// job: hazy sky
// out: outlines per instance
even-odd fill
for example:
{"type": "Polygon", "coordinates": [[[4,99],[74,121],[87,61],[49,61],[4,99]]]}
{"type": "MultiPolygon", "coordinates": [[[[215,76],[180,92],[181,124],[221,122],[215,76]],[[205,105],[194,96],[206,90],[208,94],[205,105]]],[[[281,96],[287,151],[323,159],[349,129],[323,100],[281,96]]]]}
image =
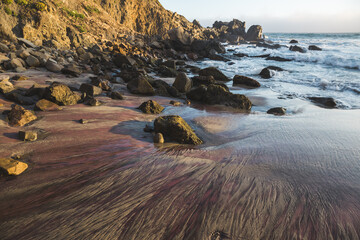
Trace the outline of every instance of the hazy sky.
{"type": "Polygon", "coordinates": [[[280,0],[249,0],[245,1],[239,0],[159,0],[165,8],[183,15],[189,20],[198,19],[203,26],[209,26],[216,20],[229,20],[236,18],[246,22],[247,28],[254,24],[258,24],[263,26],[264,32],[360,32],[360,0],[304,0],[300,1],[280,0]]]}

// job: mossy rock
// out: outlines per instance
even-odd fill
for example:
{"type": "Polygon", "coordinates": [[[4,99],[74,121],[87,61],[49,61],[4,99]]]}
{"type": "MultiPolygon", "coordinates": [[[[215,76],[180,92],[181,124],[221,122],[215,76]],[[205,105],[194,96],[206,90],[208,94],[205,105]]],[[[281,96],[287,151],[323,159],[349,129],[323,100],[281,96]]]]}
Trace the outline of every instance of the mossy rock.
{"type": "Polygon", "coordinates": [[[81,98],[80,96],[71,91],[69,87],[63,84],[57,83],[53,83],[50,87],[46,88],[44,95],[44,98],[59,105],[75,105],[81,98]]]}
{"type": "Polygon", "coordinates": [[[183,144],[188,144],[199,145],[203,143],[203,141],[197,136],[192,128],[188,125],[184,119],[179,116],[175,115],[172,115],[168,116],[159,117],[155,120],[154,124],[154,128],[156,133],[161,133],[164,135],[165,139],[169,139],[177,142],[183,144]]]}
{"type": "Polygon", "coordinates": [[[140,109],[143,113],[150,114],[160,114],[164,109],[164,107],[163,107],[155,101],[151,100],[148,101],[143,103],[137,108],[140,109]]]}

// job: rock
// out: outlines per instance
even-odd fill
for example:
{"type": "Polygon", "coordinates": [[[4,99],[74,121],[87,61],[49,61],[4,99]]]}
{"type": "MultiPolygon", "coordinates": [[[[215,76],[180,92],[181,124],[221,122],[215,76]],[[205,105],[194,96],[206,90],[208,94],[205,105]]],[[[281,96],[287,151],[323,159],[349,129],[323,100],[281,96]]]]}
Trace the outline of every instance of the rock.
{"type": "Polygon", "coordinates": [[[123,100],[124,98],[122,94],[118,91],[113,91],[110,93],[110,97],[115,100],[123,100]]]}
{"type": "Polygon", "coordinates": [[[146,78],[147,77],[141,76],[139,76],[128,83],[127,86],[128,90],[132,93],[137,94],[150,95],[154,95],[155,93],[154,89],[153,88],[146,78]]]}
{"type": "Polygon", "coordinates": [[[191,78],[193,79],[192,80],[193,86],[207,85],[214,84],[215,82],[215,80],[213,76],[196,76],[191,78]]]}
{"type": "Polygon", "coordinates": [[[110,91],[112,89],[112,85],[109,80],[102,79],[97,77],[93,78],[91,78],[91,84],[96,86],[100,88],[105,91],[110,91]]]}
{"type": "Polygon", "coordinates": [[[236,85],[243,85],[254,88],[257,88],[261,86],[259,82],[251,78],[245,76],[235,75],[233,79],[233,84],[236,85]]]}
{"type": "Polygon", "coordinates": [[[63,68],[62,68],[61,72],[66,75],[70,75],[74,77],[79,77],[81,74],[82,73],[80,69],[74,64],[70,64],[68,65],[67,65],[63,68]]]}
{"type": "Polygon", "coordinates": [[[172,60],[168,60],[160,64],[163,65],[169,68],[176,70],[176,61],[172,60]]]}
{"type": "Polygon", "coordinates": [[[190,34],[186,33],[183,28],[179,27],[181,28],[175,28],[168,31],[168,34],[171,40],[173,41],[180,42],[181,44],[190,46],[193,40],[193,39],[190,34]]]}
{"type": "Polygon", "coordinates": [[[192,85],[192,81],[189,79],[185,73],[182,72],[177,75],[177,76],[174,83],[173,82],[173,87],[174,87],[180,92],[186,93],[187,92],[191,89],[192,85]]]}
{"type": "Polygon", "coordinates": [[[102,105],[102,102],[95,98],[91,97],[90,97],[87,102],[87,105],[94,106],[98,106],[102,105]]]}
{"type": "Polygon", "coordinates": [[[220,55],[214,54],[210,54],[209,57],[210,60],[219,61],[227,62],[231,61],[231,60],[224,57],[220,55]]]}
{"type": "Polygon", "coordinates": [[[18,136],[19,134],[19,139],[22,141],[36,141],[38,137],[38,135],[36,131],[19,131],[18,136]]]}
{"type": "Polygon", "coordinates": [[[220,81],[230,81],[230,79],[224,75],[221,71],[214,67],[207,67],[209,68],[202,69],[199,71],[199,75],[202,76],[213,76],[215,80],[220,81]]]}
{"type": "Polygon", "coordinates": [[[33,43],[30,41],[23,38],[17,38],[18,42],[21,44],[23,44],[27,46],[28,47],[32,48],[36,48],[37,46],[33,43]]]}
{"type": "Polygon", "coordinates": [[[39,62],[38,58],[35,57],[31,55],[26,58],[26,63],[27,63],[29,67],[39,67],[40,65],[40,60],[39,62]]]}
{"type": "Polygon", "coordinates": [[[292,46],[290,46],[289,49],[290,51],[294,51],[302,53],[305,53],[306,51],[306,50],[296,45],[292,46]]]}
{"type": "Polygon", "coordinates": [[[78,121],[82,124],[87,124],[89,121],[85,119],[81,119],[78,121]]]}
{"type": "Polygon", "coordinates": [[[147,124],[146,124],[144,129],[142,130],[145,132],[154,132],[154,128],[151,126],[147,124]]]}
{"type": "Polygon", "coordinates": [[[195,134],[193,130],[180,116],[173,115],[171,116],[167,116],[159,117],[155,120],[154,124],[154,128],[156,133],[162,133],[165,137],[175,141],[182,144],[189,144],[198,145],[203,143],[201,139],[195,134]]]}
{"type": "Polygon", "coordinates": [[[249,55],[248,54],[240,53],[234,53],[233,55],[241,58],[244,57],[249,57],[249,55]]]}
{"type": "Polygon", "coordinates": [[[275,107],[277,108],[272,108],[267,111],[268,114],[279,115],[285,115],[286,113],[286,109],[282,107],[275,107]]]}
{"type": "Polygon", "coordinates": [[[217,104],[228,106],[239,109],[247,111],[251,109],[252,105],[251,101],[247,97],[243,95],[237,94],[233,94],[227,89],[222,86],[212,84],[207,87],[202,85],[192,90],[185,95],[192,100],[212,105],[217,104]]]}
{"type": "Polygon", "coordinates": [[[168,66],[160,66],[159,73],[164,77],[175,77],[179,74],[178,73],[175,69],[167,67],[168,66]]]}
{"type": "Polygon", "coordinates": [[[28,79],[28,77],[26,76],[20,75],[16,75],[12,77],[12,80],[17,81],[24,81],[28,79]]]}
{"type": "Polygon", "coordinates": [[[40,99],[35,105],[34,110],[37,111],[55,111],[62,110],[62,108],[58,105],[45,99],[40,99]]]}
{"type": "Polygon", "coordinates": [[[308,99],[322,107],[329,108],[336,108],[337,104],[335,100],[333,98],[325,97],[309,97],[308,99]]]}
{"type": "Polygon", "coordinates": [[[95,96],[100,95],[102,93],[102,89],[93,85],[85,83],[81,84],[79,91],[80,90],[82,92],[88,94],[86,95],[92,97],[95,96]]]}
{"type": "Polygon", "coordinates": [[[6,94],[14,90],[14,87],[12,83],[10,82],[9,81],[9,76],[5,75],[1,76],[0,77],[0,93],[5,94],[6,94]]]}
{"type": "Polygon", "coordinates": [[[6,45],[2,43],[0,43],[0,52],[4,53],[8,53],[10,50],[7,45],[6,45]]]}
{"type": "Polygon", "coordinates": [[[157,133],[155,134],[153,139],[154,143],[159,144],[163,144],[164,142],[164,138],[162,134],[161,133],[157,133]]]}
{"type": "Polygon", "coordinates": [[[124,64],[132,66],[136,65],[137,63],[134,59],[128,56],[123,55],[121,54],[117,54],[114,59],[114,62],[116,66],[121,68],[123,65],[124,64]]]}
{"type": "Polygon", "coordinates": [[[63,84],[54,82],[51,86],[50,86],[46,88],[44,94],[44,98],[57,104],[63,106],[70,105],[74,105],[78,103],[78,102],[81,98],[80,96],[71,91],[69,87],[63,84]]]}
{"type": "Polygon", "coordinates": [[[266,60],[270,60],[282,62],[293,61],[290,59],[288,59],[276,56],[277,57],[267,57],[266,60]]]}
{"type": "Polygon", "coordinates": [[[13,90],[5,95],[6,99],[7,99],[22,105],[31,105],[35,104],[36,101],[31,97],[23,96],[24,92],[23,92],[19,90],[13,90]]]}
{"type": "Polygon", "coordinates": [[[322,51],[322,49],[321,48],[314,45],[310,45],[308,48],[309,50],[314,51],[322,51]]]}
{"type": "Polygon", "coordinates": [[[262,27],[259,25],[252,25],[248,30],[246,34],[245,39],[248,41],[257,41],[262,39],[262,27]]]}
{"type": "Polygon", "coordinates": [[[259,42],[255,45],[258,47],[261,47],[271,49],[277,49],[281,48],[281,45],[279,44],[269,44],[265,42],[259,42]]]}
{"type": "Polygon", "coordinates": [[[20,50],[16,51],[16,56],[24,60],[26,60],[30,55],[29,51],[26,50],[22,48],[23,49],[18,49],[20,50]]]}
{"type": "Polygon", "coordinates": [[[0,158],[0,169],[9,175],[19,175],[25,171],[28,167],[28,166],[26,163],[9,158],[0,158]]]}
{"type": "Polygon", "coordinates": [[[45,65],[45,67],[48,71],[56,73],[62,72],[61,71],[63,68],[63,66],[62,66],[56,62],[56,61],[52,59],[48,59],[45,65]]]}
{"type": "MultiPolygon", "coordinates": [[[[9,63],[6,64],[6,68],[9,69],[15,69],[20,67],[22,68],[24,67],[23,62],[20,58],[13,58],[15,59],[11,59],[9,63]]],[[[5,64],[4,65],[5,67],[5,64]]]]}
{"type": "Polygon", "coordinates": [[[293,44],[297,44],[298,42],[299,41],[292,39],[294,40],[292,40],[288,43],[293,44]]]}
{"type": "Polygon", "coordinates": [[[259,75],[263,78],[266,79],[268,79],[272,77],[273,76],[273,72],[272,74],[271,70],[276,71],[285,71],[282,68],[273,66],[268,66],[270,67],[267,67],[263,69],[262,70],[259,75]]]}
{"type": "Polygon", "coordinates": [[[180,106],[183,104],[181,102],[172,100],[170,102],[171,105],[176,106],[180,106]]]}
{"type": "Polygon", "coordinates": [[[18,105],[13,105],[11,110],[8,114],[7,117],[10,125],[13,126],[24,126],[24,125],[33,121],[37,119],[36,115],[31,112],[32,111],[27,110],[22,107],[18,105]]]}
{"type": "Polygon", "coordinates": [[[40,98],[42,98],[44,94],[46,89],[49,86],[45,85],[42,85],[35,83],[32,87],[28,89],[25,93],[26,96],[35,96],[35,95],[39,97],[40,98]]]}
{"type": "Polygon", "coordinates": [[[165,109],[155,101],[151,100],[148,101],[143,103],[137,108],[140,110],[144,113],[149,114],[159,114],[165,109]]]}

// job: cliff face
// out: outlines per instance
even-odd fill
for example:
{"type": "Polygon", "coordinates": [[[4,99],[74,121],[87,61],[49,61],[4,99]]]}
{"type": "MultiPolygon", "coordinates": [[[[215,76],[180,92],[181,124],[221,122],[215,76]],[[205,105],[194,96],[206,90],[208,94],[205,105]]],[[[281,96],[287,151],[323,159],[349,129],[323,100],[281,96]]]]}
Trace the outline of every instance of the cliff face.
{"type": "Polygon", "coordinates": [[[193,24],[180,15],[164,9],[158,0],[51,0],[44,3],[44,8],[40,8],[36,5],[39,1],[24,1],[28,4],[19,4],[19,1],[6,4],[0,1],[0,36],[13,38],[16,37],[23,37],[40,45],[40,42],[46,42],[57,47],[75,47],[81,45],[88,45],[102,39],[114,39],[120,34],[133,34],[138,33],[148,35],[164,35],[171,29],[181,27],[194,35],[202,37],[200,31],[196,31],[193,24]]]}

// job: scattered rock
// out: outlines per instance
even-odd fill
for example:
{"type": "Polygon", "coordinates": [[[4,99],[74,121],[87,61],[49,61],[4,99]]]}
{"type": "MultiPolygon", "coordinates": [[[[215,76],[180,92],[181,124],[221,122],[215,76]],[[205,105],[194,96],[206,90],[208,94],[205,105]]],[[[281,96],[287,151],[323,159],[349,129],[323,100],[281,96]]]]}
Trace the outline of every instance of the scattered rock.
{"type": "Polygon", "coordinates": [[[267,60],[271,60],[275,61],[284,62],[292,61],[293,60],[281,57],[275,56],[277,57],[270,57],[270,56],[265,59],[267,60]]]}
{"type": "Polygon", "coordinates": [[[7,53],[11,50],[7,47],[8,46],[2,43],[0,43],[0,52],[7,53]]]}
{"type": "Polygon", "coordinates": [[[87,94],[87,96],[93,97],[94,96],[100,95],[102,93],[102,89],[93,85],[85,83],[83,83],[80,87],[80,91],[87,94]]]}
{"type": "Polygon", "coordinates": [[[160,64],[163,65],[169,68],[176,70],[176,61],[174,60],[168,60],[160,64]]]}
{"type": "Polygon", "coordinates": [[[165,109],[155,101],[151,100],[148,101],[143,103],[137,108],[140,110],[144,113],[149,114],[159,114],[165,109]]]}
{"type": "Polygon", "coordinates": [[[115,100],[123,100],[124,98],[122,94],[118,91],[113,91],[110,93],[110,97],[115,100]]]}
{"type": "Polygon", "coordinates": [[[297,44],[298,42],[299,41],[292,39],[294,40],[292,40],[288,43],[293,44],[297,44]]]}
{"type": "Polygon", "coordinates": [[[154,124],[154,128],[156,133],[162,133],[165,137],[178,142],[178,143],[185,144],[191,144],[198,145],[203,143],[201,139],[196,135],[191,127],[186,123],[184,119],[179,116],[173,115],[171,116],[167,116],[159,117],[155,120],[154,124]]]}
{"type": "Polygon", "coordinates": [[[71,91],[69,87],[63,84],[54,82],[56,83],[52,83],[52,85],[46,88],[44,94],[44,98],[57,104],[61,106],[68,105],[74,105],[78,103],[78,102],[81,98],[80,96],[71,91]]]}
{"type": "Polygon", "coordinates": [[[234,53],[233,55],[241,58],[244,57],[249,57],[249,55],[248,54],[240,53],[234,53]]]}
{"type": "Polygon", "coordinates": [[[31,55],[26,58],[26,63],[27,63],[29,67],[39,67],[40,65],[40,60],[39,62],[38,58],[35,57],[31,55]]]}
{"type": "Polygon", "coordinates": [[[224,75],[221,71],[214,67],[207,67],[209,68],[202,69],[199,71],[199,75],[202,76],[213,76],[215,80],[220,81],[230,81],[230,79],[224,75]]]}
{"type": "Polygon", "coordinates": [[[34,98],[25,96],[23,94],[25,93],[19,90],[13,90],[5,95],[6,99],[7,99],[22,105],[31,105],[35,104],[36,100],[34,98]]]}
{"type": "Polygon", "coordinates": [[[26,76],[20,75],[16,75],[12,77],[12,80],[17,81],[24,81],[28,79],[30,79],[26,76]]]}
{"type": "Polygon", "coordinates": [[[130,92],[134,94],[153,95],[155,94],[155,92],[153,88],[146,78],[147,77],[141,76],[140,76],[130,81],[127,85],[127,87],[130,92]]]}
{"type": "Polygon", "coordinates": [[[101,103],[98,99],[92,97],[88,99],[87,104],[91,106],[98,106],[102,105],[102,101],[101,103]]]}
{"type": "Polygon", "coordinates": [[[91,78],[91,84],[96,86],[100,88],[105,91],[110,91],[112,89],[112,85],[109,80],[102,79],[97,77],[93,78],[91,78]]]}
{"type": "Polygon", "coordinates": [[[233,84],[236,85],[243,85],[254,88],[257,88],[261,86],[259,82],[251,78],[245,76],[235,75],[233,79],[233,84]]]}
{"type": "Polygon", "coordinates": [[[167,67],[168,66],[162,66],[164,65],[160,66],[159,71],[160,75],[164,77],[175,77],[179,74],[178,73],[175,69],[167,67]]]}
{"type": "Polygon", "coordinates": [[[168,34],[171,40],[177,42],[181,43],[183,45],[188,45],[189,47],[193,41],[193,39],[190,34],[186,33],[183,28],[179,27],[180,28],[175,28],[168,31],[168,34]]]}
{"type": "Polygon", "coordinates": [[[290,51],[294,51],[302,53],[305,53],[306,51],[306,50],[296,45],[294,46],[290,46],[289,49],[290,51]]]}
{"type": "Polygon", "coordinates": [[[180,106],[183,104],[181,102],[172,100],[170,102],[171,105],[176,106],[180,106]]]}
{"type": "Polygon", "coordinates": [[[322,51],[322,48],[318,47],[314,45],[310,45],[308,48],[309,50],[314,51],[322,51]]]}
{"type": "Polygon", "coordinates": [[[62,108],[58,105],[52,102],[45,99],[40,99],[35,105],[34,110],[37,111],[55,111],[62,110],[62,108]]]}
{"type": "Polygon", "coordinates": [[[9,76],[5,75],[1,76],[0,77],[0,93],[5,94],[6,94],[14,90],[14,87],[12,83],[10,82],[9,81],[9,76]]]}
{"type": "Polygon", "coordinates": [[[82,124],[87,124],[89,121],[85,119],[81,119],[78,121],[82,124]]]}
{"type": "Polygon", "coordinates": [[[25,95],[28,96],[35,96],[35,95],[39,97],[40,98],[42,98],[44,94],[46,89],[49,86],[45,85],[41,85],[36,83],[34,83],[34,85],[25,92],[25,95]]]}
{"type": "Polygon", "coordinates": [[[56,73],[62,72],[61,71],[63,68],[63,66],[59,65],[55,60],[49,59],[48,59],[45,65],[45,67],[48,71],[56,73]]]}
{"type": "Polygon", "coordinates": [[[8,114],[7,117],[10,125],[13,126],[24,126],[24,125],[33,121],[37,119],[36,115],[30,111],[25,109],[22,107],[18,105],[13,105],[11,110],[8,114]]]}
{"type": "Polygon", "coordinates": [[[206,86],[211,84],[215,84],[216,81],[215,80],[213,76],[194,76],[196,77],[192,77],[192,82],[194,87],[195,86],[206,85],[206,86]]]}
{"type": "Polygon", "coordinates": [[[271,70],[276,71],[285,71],[282,68],[273,66],[268,66],[270,67],[267,67],[263,69],[262,70],[259,75],[263,78],[265,79],[269,79],[270,78],[274,75],[271,71],[271,70]]]}
{"type": "Polygon", "coordinates": [[[322,107],[329,108],[335,108],[337,107],[337,103],[336,102],[333,98],[325,97],[309,97],[308,99],[322,107]]]}
{"type": "Polygon", "coordinates": [[[23,44],[28,47],[32,48],[36,48],[37,46],[33,43],[30,41],[23,38],[17,38],[18,42],[21,44],[23,44]]]}
{"type": "Polygon", "coordinates": [[[151,126],[147,124],[146,124],[144,129],[142,130],[145,132],[154,132],[154,128],[151,126]]]}
{"type": "Polygon", "coordinates": [[[137,63],[134,59],[128,56],[126,56],[121,54],[117,54],[114,59],[114,62],[116,66],[122,68],[124,64],[126,65],[135,66],[137,63]]]}
{"type": "Polygon", "coordinates": [[[245,39],[249,41],[257,41],[262,39],[262,27],[259,25],[252,25],[248,30],[246,34],[245,39]]]}
{"type": "Polygon", "coordinates": [[[62,68],[61,72],[66,75],[69,75],[75,77],[79,77],[81,74],[82,73],[80,69],[74,64],[70,64],[68,65],[67,65],[63,68],[62,68]]]}
{"type": "Polygon", "coordinates": [[[285,115],[286,113],[286,109],[282,107],[275,107],[277,108],[272,108],[266,112],[269,114],[278,115],[285,115]]]}
{"type": "Polygon", "coordinates": [[[0,158],[0,169],[9,175],[19,175],[25,171],[28,167],[28,166],[26,163],[9,158],[0,158]]]}
{"type": "Polygon", "coordinates": [[[163,144],[164,142],[164,138],[162,134],[160,133],[156,133],[153,139],[154,143],[159,144],[163,144]]]}
{"type": "Polygon", "coordinates": [[[19,139],[22,141],[36,141],[38,137],[38,135],[37,131],[19,131],[19,139]]]}
{"type": "Polygon", "coordinates": [[[177,76],[174,83],[173,82],[173,87],[175,87],[179,92],[183,92],[183,93],[187,92],[191,89],[192,85],[192,81],[189,79],[185,73],[182,72],[177,75],[177,76]]]}
{"type": "Polygon", "coordinates": [[[281,48],[281,45],[279,44],[271,44],[263,42],[259,42],[255,45],[258,47],[261,47],[271,49],[277,49],[281,48]]]}

